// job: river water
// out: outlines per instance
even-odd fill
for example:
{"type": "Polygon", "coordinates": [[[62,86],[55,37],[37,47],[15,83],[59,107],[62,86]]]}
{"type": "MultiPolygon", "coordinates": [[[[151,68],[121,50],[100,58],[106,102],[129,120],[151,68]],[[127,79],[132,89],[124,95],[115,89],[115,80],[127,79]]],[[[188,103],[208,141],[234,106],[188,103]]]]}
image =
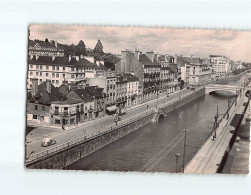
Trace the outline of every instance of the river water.
{"type": "MultiPolygon", "coordinates": [[[[184,135],[183,130],[189,130],[186,137],[186,141],[185,164],[189,162],[203,144],[207,138],[211,135],[214,124],[214,116],[216,113],[216,108],[218,104],[220,114],[224,114],[227,109],[229,97],[232,102],[235,97],[228,93],[216,93],[213,95],[205,95],[170,113],[164,119],[164,120],[154,124],[149,124],[112,143],[105,147],[70,165],[65,169],[86,170],[99,170],[122,171],[161,172],[175,172],[176,166],[176,161],[175,154],[177,151],[181,154],[178,160],[178,171],[182,171],[183,163],[184,135]]],[[[228,83],[229,84],[238,83],[236,81],[228,83]]]]}

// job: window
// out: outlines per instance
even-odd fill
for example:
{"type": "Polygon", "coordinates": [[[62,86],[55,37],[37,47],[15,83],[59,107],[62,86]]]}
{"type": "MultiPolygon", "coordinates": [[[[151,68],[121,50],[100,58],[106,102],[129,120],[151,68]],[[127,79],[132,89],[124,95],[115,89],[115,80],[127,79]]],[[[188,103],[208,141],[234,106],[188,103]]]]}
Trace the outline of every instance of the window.
{"type": "Polygon", "coordinates": [[[36,65],[36,69],[39,69],[39,65],[36,65]]]}
{"type": "Polygon", "coordinates": [[[56,81],[57,85],[59,82],[57,79],[56,81]]]}
{"type": "Polygon", "coordinates": [[[57,72],[56,77],[59,77],[59,74],[57,72]]]}
{"type": "Polygon", "coordinates": [[[30,78],[30,82],[32,82],[32,78],[30,78]]]}
{"type": "Polygon", "coordinates": [[[33,119],[37,119],[37,115],[33,115],[33,119]]]}
{"type": "Polygon", "coordinates": [[[55,77],[55,73],[52,73],[52,77],[55,77]]]}
{"type": "Polygon", "coordinates": [[[30,65],[30,69],[33,69],[33,65],[30,65]]]}
{"type": "Polygon", "coordinates": [[[55,82],[53,79],[52,81],[53,85],[55,82]]]}
{"type": "Polygon", "coordinates": [[[52,70],[55,70],[55,67],[53,65],[52,70]]]}
{"type": "Polygon", "coordinates": [[[42,111],[45,111],[45,107],[43,105],[42,107],[42,111]]]}
{"type": "Polygon", "coordinates": [[[38,76],[38,72],[36,72],[36,76],[38,76]]]}
{"type": "Polygon", "coordinates": [[[74,68],[71,68],[71,71],[74,71],[74,68]]]}
{"type": "Polygon", "coordinates": [[[32,86],[32,84],[30,84],[30,89],[32,86]]]}
{"type": "Polygon", "coordinates": [[[56,119],[55,120],[55,124],[60,124],[60,120],[56,119]]]}
{"type": "Polygon", "coordinates": [[[38,105],[35,105],[35,109],[36,111],[38,107],[36,106],[38,105]]]}
{"type": "Polygon", "coordinates": [[[63,71],[65,71],[65,67],[63,67],[63,71]]]}
{"type": "Polygon", "coordinates": [[[65,74],[63,74],[63,78],[65,78],[65,74]]]}
{"type": "Polygon", "coordinates": [[[33,75],[33,72],[30,72],[30,75],[33,75]]]}
{"type": "Polygon", "coordinates": [[[49,66],[46,66],[46,70],[49,70],[49,66]]]}
{"type": "Polygon", "coordinates": [[[41,64],[40,67],[41,71],[43,68],[43,66],[41,64]]]}
{"type": "Polygon", "coordinates": [[[48,77],[48,73],[46,73],[46,77],[48,77]]]}
{"type": "Polygon", "coordinates": [[[59,67],[57,67],[57,70],[59,70],[59,67]]]}
{"type": "Polygon", "coordinates": [[[40,79],[40,82],[42,82],[42,79],[40,79]]]}
{"type": "Polygon", "coordinates": [[[42,72],[40,72],[40,76],[42,76],[42,72]]]}
{"type": "Polygon", "coordinates": [[[74,75],[71,75],[71,78],[74,78],[74,75]]]}

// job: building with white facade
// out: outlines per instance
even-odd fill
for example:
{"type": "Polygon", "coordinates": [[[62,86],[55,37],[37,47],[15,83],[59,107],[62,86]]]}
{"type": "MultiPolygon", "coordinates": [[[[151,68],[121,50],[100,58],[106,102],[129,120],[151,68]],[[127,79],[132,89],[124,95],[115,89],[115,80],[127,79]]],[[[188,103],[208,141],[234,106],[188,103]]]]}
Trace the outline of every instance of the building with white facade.
{"type": "Polygon", "coordinates": [[[211,59],[212,67],[212,71],[217,73],[219,77],[220,76],[223,75],[227,73],[231,70],[231,68],[229,64],[230,60],[228,57],[221,55],[209,55],[210,61],[211,59]]]}
{"type": "Polygon", "coordinates": [[[83,81],[87,78],[95,78],[97,71],[102,71],[100,67],[94,63],[89,61],[82,56],[81,57],[77,56],[73,57],[69,56],[69,57],[42,56],[35,56],[31,55],[28,61],[28,72],[27,89],[31,89],[32,85],[32,78],[37,78],[39,84],[48,79],[52,81],[52,84],[56,87],[60,87],[64,83],[74,83],[83,81]]]}

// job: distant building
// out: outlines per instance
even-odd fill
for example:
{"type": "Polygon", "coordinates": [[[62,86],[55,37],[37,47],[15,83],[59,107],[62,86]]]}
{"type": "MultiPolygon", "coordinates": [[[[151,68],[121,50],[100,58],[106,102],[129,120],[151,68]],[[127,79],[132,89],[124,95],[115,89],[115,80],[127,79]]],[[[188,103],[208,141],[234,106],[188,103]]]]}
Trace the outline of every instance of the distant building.
{"type": "Polygon", "coordinates": [[[223,75],[227,73],[231,70],[229,64],[230,59],[227,57],[223,55],[209,55],[210,61],[211,59],[212,67],[212,71],[217,73],[219,77],[220,76],[223,75]]]}
{"type": "Polygon", "coordinates": [[[64,55],[64,50],[62,45],[57,43],[57,41],[51,40],[50,42],[38,41],[29,40],[28,46],[29,50],[29,52],[28,50],[29,55],[46,56],[59,56],[63,57],[64,55]]]}

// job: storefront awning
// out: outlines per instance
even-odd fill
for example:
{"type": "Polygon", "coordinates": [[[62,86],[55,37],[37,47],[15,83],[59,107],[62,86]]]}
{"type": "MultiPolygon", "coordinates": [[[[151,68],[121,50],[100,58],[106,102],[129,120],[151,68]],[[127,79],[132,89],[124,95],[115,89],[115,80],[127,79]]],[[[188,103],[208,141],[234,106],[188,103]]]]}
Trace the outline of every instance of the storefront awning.
{"type": "Polygon", "coordinates": [[[113,105],[114,106],[107,107],[106,109],[111,112],[114,111],[115,111],[117,110],[117,106],[113,105]]]}

